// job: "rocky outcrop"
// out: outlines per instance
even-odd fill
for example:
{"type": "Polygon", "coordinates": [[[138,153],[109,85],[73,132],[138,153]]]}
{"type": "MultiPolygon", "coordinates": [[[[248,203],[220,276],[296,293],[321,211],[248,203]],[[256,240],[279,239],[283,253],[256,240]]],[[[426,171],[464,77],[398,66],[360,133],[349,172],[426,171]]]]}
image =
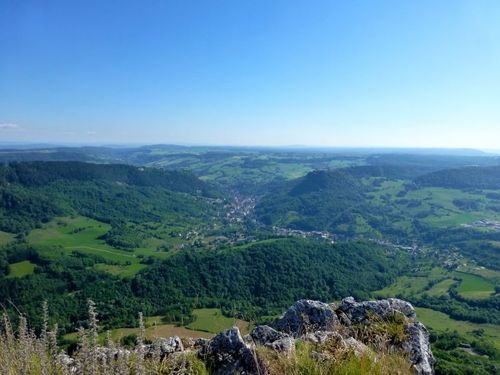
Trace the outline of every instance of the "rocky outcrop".
{"type": "Polygon", "coordinates": [[[249,345],[245,343],[237,326],[217,334],[200,352],[200,356],[205,359],[209,367],[214,375],[227,375],[231,374],[252,375],[259,373],[258,368],[258,364],[255,352],[249,345]]]}
{"type": "Polygon", "coordinates": [[[426,330],[425,326],[416,320],[416,314],[412,305],[405,301],[393,298],[375,301],[356,302],[351,296],[342,300],[336,311],[343,323],[347,321],[351,324],[369,324],[375,318],[382,321],[393,317],[398,314],[402,315],[406,318],[405,329],[407,337],[401,346],[400,350],[408,355],[416,374],[423,375],[433,374],[433,368],[435,360],[430,347],[428,330],[426,330]]]}
{"type": "MultiPolygon", "coordinates": [[[[400,351],[408,356],[415,374],[420,375],[433,375],[434,358],[429,345],[429,336],[424,326],[416,320],[415,311],[410,303],[397,299],[390,299],[375,301],[356,302],[351,296],[342,300],[338,307],[317,301],[307,300],[297,301],[278,319],[269,326],[265,325],[258,326],[244,339],[236,327],[222,332],[209,341],[200,351],[200,355],[206,359],[215,374],[226,375],[237,373],[249,375],[267,373],[256,353],[256,349],[260,346],[268,348],[288,357],[293,356],[297,340],[307,341],[320,346],[326,344],[329,350],[333,349],[343,353],[350,352],[358,356],[375,355],[372,349],[356,337],[354,327],[364,324],[368,325],[377,322],[390,321],[396,316],[400,316],[406,335],[405,341],[393,350],[400,351]]],[[[333,354],[315,351],[311,353],[320,360],[327,360],[333,354]]]]}
{"type": "Polygon", "coordinates": [[[161,338],[157,340],[154,344],[148,346],[147,352],[152,352],[156,351],[162,357],[167,356],[171,354],[176,352],[180,352],[184,351],[184,347],[180,337],[176,336],[168,338],[161,338]]]}
{"type": "Polygon", "coordinates": [[[351,324],[364,322],[366,323],[367,319],[375,316],[380,319],[386,319],[399,313],[410,319],[415,319],[416,315],[415,311],[411,304],[405,301],[399,299],[391,298],[383,300],[374,301],[356,302],[353,297],[344,298],[337,309],[337,313],[342,315],[343,319],[348,318],[347,322],[351,324]]]}
{"type": "Polygon", "coordinates": [[[407,336],[407,340],[403,343],[402,348],[406,353],[408,353],[414,369],[417,374],[433,374],[433,369],[435,360],[430,347],[428,332],[424,325],[419,322],[411,322],[406,328],[407,336]]]}
{"type": "MultiPolygon", "coordinates": [[[[282,373],[274,368],[272,361],[294,363],[296,359],[296,344],[300,341],[305,344],[311,359],[335,366],[338,362],[351,356],[367,356],[377,362],[381,353],[402,353],[409,359],[414,373],[418,375],[433,375],[434,360],[429,342],[429,335],[425,327],[417,321],[415,311],[410,303],[398,299],[358,302],[349,296],[336,305],[310,300],[301,300],[296,302],[278,319],[269,325],[256,326],[251,333],[243,337],[237,327],[225,330],[209,340],[203,339],[181,339],[177,336],[166,339],[160,339],[149,345],[141,344],[131,351],[124,349],[97,347],[93,349],[93,355],[97,361],[107,358],[116,361],[123,357],[138,356],[147,360],[151,359],[172,360],[178,359],[183,363],[186,353],[196,353],[207,365],[212,375],[262,375],[282,373]],[[388,331],[395,331],[399,334],[391,336],[388,331]]],[[[76,372],[78,368],[78,358],[74,359],[62,353],[57,358],[59,364],[71,373],[76,372]]]]}
{"type": "Polygon", "coordinates": [[[309,300],[299,300],[290,307],[283,316],[273,323],[272,327],[281,332],[288,333],[294,337],[297,338],[308,333],[319,331],[334,331],[340,323],[338,318],[335,312],[330,305],[322,302],[309,300]]]}
{"type": "Polygon", "coordinates": [[[250,336],[255,344],[267,347],[272,349],[289,357],[293,355],[295,347],[295,340],[289,335],[285,333],[276,330],[266,325],[261,326],[257,326],[252,332],[250,336]]]}
{"type": "Polygon", "coordinates": [[[372,351],[368,346],[352,337],[349,337],[344,341],[348,349],[352,351],[356,356],[360,357],[366,355],[373,355],[372,351]]]}

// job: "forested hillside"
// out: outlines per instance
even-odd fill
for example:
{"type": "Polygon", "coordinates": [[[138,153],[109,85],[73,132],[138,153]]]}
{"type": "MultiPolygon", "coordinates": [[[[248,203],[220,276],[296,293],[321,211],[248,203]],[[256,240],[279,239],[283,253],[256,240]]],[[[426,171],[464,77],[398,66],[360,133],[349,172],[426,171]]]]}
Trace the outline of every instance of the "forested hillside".
{"type": "Polygon", "coordinates": [[[122,164],[100,164],[77,162],[14,162],[6,165],[0,165],[0,184],[18,184],[26,187],[41,186],[61,180],[76,181],[103,181],[121,184],[149,187],[161,187],[171,191],[202,195],[212,197],[217,195],[216,189],[196,178],[193,174],[186,171],[172,170],[163,170],[155,168],[136,167],[122,164]]]}
{"type": "Polygon", "coordinates": [[[7,232],[18,233],[32,229],[57,216],[81,215],[97,219],[117,227],[128,222],[140,223],[149,221],[156,222],[169,215],[177,217],[181,220],[186,220],[192,217],[201,217],[210,211],[210,205],[205,201],[205,197],[217,197],[221,195],[216,190],[189,173],[181,171],[165,171],[156,169],[118,165],[95,164],[76,162],[30,162],[28,163],[12,163],[0,167],[0,229],[7,232]]]}
{"type": "Polygon", "coordinates": [[[362,184],[350,174],[342,170],[335,170],[331,171],[315,171],[301,178],[282,185],[262,200],[256,209],[256,213],[265,224],[284,224],[292,228],[311,230],[333,230],[336,226],[352,222],[352,215],[357,212],[364,212],[363,204],[365,199],[363,195],[365,190],[362,184]]]}
{"type": "Polygon", "coordinates": [[[326,300],[338,299],[348,294],[360,298],[367,297],[370,291],[384,287],[394,280],[407,264],[405,254],[366,243],[356,243],[333,245],[313,240],[277,239],[251,245],[211,252],[194,250],[176,254],[163,261],[157,261],[130,279],[121,279],[105,273],[93,271],[90,267],[101,259],[80,254],[56,260],[45,258],[32,249],[22,255],[19,247],[11,247],[7,252],[8,261],[29,259],[37,265],[36,272],[30,276],[5,280],[0,285],[0,300],[11,302],[37,322],[37,315],[43,300],[47,300],[64,330],[69,331],[76,330],[85,316],[85,302],[89,297],[97,302],[103,323],[108,328],[133,325],[138,309],[148,315],[188,316],[194,307],[222,307],[224,311],[238,313],[248,319],[280,313],[282,307],[300,298],[322,298],[326,300]]]}

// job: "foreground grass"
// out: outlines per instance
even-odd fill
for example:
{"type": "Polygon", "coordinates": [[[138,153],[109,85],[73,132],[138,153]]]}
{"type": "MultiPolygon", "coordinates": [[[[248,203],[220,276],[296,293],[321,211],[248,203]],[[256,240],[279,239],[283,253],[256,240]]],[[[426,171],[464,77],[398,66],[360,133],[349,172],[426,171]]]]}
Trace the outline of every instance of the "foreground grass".
{"type": "Polygon", "coordinates": [[[60,351],[57,341],[58,331],[57,324],[49,330],[49,320],[47,303],[43,308],[42,327],[39,336],[29,327],[26,318],[21,315],[16,329],[5,312],[0,320],[0,375],[68,375],[72,374],[111,375],[164,375],[171,374],[194,375],[209,375],[204,362],[192,351],[181,352],[161,358],[158,343],[153,344],[154,351],[147,353],[145,330],[142,314],[139,315],[139,333],[134,350],[125,350],[117,346],[109,334],[103,347],[100,343],[98,329],[98,321],[94,301],[88,300],[89,314],[88,329],[81,328],[78,333],[78,345],[71,357],[60,351]]]}
{"type": "Polygon", "coordinates": [[[399,354],[390,353],[368,354],[357,356],[349,351],[344,352],[335,350],[328,353],[328,348],[321,348],[317,345],[303,342],[299,342],[296,346],[295,355],[291,358],[280,355],[270,349],[260,348],[257,350],[259,359],[264,363],[269,375],[281,375],[285,374],[290,375],[388,375],[392,374],[405,375],[409,375],[413,374],[408,361],[405,357],[399,354]],[[318,353],[322,353],[321,358],[318,358],[318,353]]]}

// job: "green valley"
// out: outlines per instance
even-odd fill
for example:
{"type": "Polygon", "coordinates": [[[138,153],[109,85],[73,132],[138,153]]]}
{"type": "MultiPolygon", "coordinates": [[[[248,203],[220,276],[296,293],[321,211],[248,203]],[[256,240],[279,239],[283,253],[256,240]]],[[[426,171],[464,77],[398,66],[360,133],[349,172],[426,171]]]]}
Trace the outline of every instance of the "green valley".
{"type": "MultiPolygon", "coordinates": [[[[332,301],[351,295],[359,299],[397,297],[413,302],[422,320],[430,329],[443,369],[461,364],[473,367],[475,352],[495,356],[499,346],[500,228],[500,188],[477,176],[498,171],[491,167],[492,159],[445,157],[433,158],[383,155],[295,152],[289,150],[183,149],[160,147],[135,152],[94,149],[79,151],[91,159],[98,151],[105,160],[134,164],[94,164],[77,161],[16,162],[0,167],[0,275],[0,297],[23,311],[37,327],[40,307],[45,299],[56,317],[67,345],[75,338],[71,335],[84,320],[86,298],[96,301],[103,329],[109,329],[116,340],[128,340],[137,334],[137,311],[146,313],[147,337],[172,336],[208,337],[235,324],[247,330],[250,322],[268,322],[296,299],[305,298],[332,301]],[[467,176],[460,166],[473,160],[484,166],[475,167],[474,176],[481,182],[475,187],[462,185],[458,180],[467,176]],[[441,182],[440,173],[454,173],[453,186],[441,182]],[[473,349],[462,351],[460,342],[473,349]]],[[[488,366],[493,359],[483,360],[481,366],[488,366]]]]}

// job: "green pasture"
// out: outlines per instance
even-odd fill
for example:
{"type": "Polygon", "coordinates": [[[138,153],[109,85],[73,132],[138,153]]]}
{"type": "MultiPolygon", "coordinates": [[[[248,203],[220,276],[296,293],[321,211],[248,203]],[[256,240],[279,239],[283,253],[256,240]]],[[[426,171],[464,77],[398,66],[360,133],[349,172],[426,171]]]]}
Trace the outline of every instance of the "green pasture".
{"type": "Polygon", "coordinates": [[[461,272],[456,272],[455,275],[462,280],[461,281],[457,289],[458,293],[465,298],[472,299],[482,299],[487,298],[494,294],[495,292],[494,284],[488,280],[480,276],[472,274],[461,272]]]}
{"type": "Polygon", "coordinates": [[[212,308],[193,309],[193,314],[195,318],[194,322],[191,323],[186,326],[187,328],[199,331],[203,331],[213,333],[217,333],[223,330],[231,327],[235,325],[236,319],[227,317],[223,315],[220,309],[212,308]]]}
{"type": "Polygon", "coordinates": [[[439,282],[426,292],[429,296],[436,297],[447,295],[450,288],[457,283],[456,280],[452,279],[446,279],[439,282]]]}
{"type": "Polygon", "coordinates": [[[411,276],[401,276],[392,284],[385,288],[373,293],[379,297],[394,297],[399,295],[406,296],[414,295],[419,293],[423,291],[425,287],[429,284],[429,279],[424,276],[419,276],[415,277],[411,276]]]}
{"type": "Polygon", "coordinates": [[[383,289],[374,292],[374,296],[388,298],[398,296],[396,295],[409,296],[416,295],[424,292],[431,281],[440,281],[429,290],[438,287],[434,292],[438,292],[444,285],[439,285],[442,279],[450,275],[444,269],[437,267],[422,272],[415,276],[402,276],[396,279],[394,283],[383,289]]]}
{"type": "Polygon", "coordinates": [[[457,268],[457,271],[459,271],[463,273],[467,273],[477,275],[489,280],[490,281],[494,283],[500,283],[500,272],[486,268],[481,266],[467,265],[462,265],[457,268]]]}
{"type": "MultiPolygon", "coordinates": [[[[170,324],[164,324],[161,316],[151,316],[144,319],[146,331],[146,338],[151,339],[176,336],[197,338],[200,337],[205,338],[209,338],[223,330],[234,326],[238,326],[243,334],[249,333],[250,323],[246,321],[225,317],[222,313],[220,309],[212,308],[193,309],[193,314],[195,317],[195,321],[185,326],[170,324]]],[[[132,334],[139,335],[139,328],[120,328],[111,330],[111,337],[117,341],[123,337],[132,334]]],[[[65,334],[64,339],[73,341],[77,339],[77,332],[65,334]]],[[[103,342],[105,339],[105,333],[101,332],[99,336],[103,342]]]]}
{"type": "Polygon", "coordinates": [[[458,333],[470,338],[474,338],[472,331],[484,330],[484,337],[491,340],[497,348],[500,348],[500,326],[491,324],[481,324],[456,320],[441,312],[426,308],[417,308],[416,309],[418,319],[427,327],[436,331],[451,331],[449,332],[457,331],[458,333]]]}
{"type": "Polygon", "coordinates": [[[35,266],[36,265],[27,260],[24,261],[22,261],[10,264],[10,271],[8,275],[5,277],[9,278],[13,278],[26,276],[34,273],[35,266]]]}

